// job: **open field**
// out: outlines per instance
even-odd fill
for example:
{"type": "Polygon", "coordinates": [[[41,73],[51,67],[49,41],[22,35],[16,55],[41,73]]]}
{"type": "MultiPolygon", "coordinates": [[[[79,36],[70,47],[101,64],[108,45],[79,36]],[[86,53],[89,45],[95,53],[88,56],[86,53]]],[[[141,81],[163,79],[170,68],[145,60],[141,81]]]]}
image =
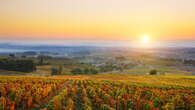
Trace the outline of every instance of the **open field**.
{"type": "Polygon", "coordinates": [[[43,77],[33,76],[0,76],[0,109],[3,110],[69,110],[173,110],[177,109],[182,110],[195,110],[195,76],[160,76],[124,75],[112,75],[108,74],[106,75],[84,75],[62,76],[43,77]]]}

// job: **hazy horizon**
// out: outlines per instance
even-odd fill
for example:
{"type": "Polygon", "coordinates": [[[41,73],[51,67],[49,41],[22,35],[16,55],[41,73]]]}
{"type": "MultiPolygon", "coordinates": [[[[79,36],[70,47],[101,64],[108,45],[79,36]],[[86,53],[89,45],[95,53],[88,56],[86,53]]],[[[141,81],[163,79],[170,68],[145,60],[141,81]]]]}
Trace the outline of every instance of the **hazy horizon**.
{"type": "Polygon", "coordinates": [[[101,40],[65,40],[1,40],[0,43],[1,44],[15,45],[32,46],[88,46],[105,47],[124,47],[141,48],[166,48],[170,47],[179,48],[186,48],[184,47],[194,48],[195,46],[195,40],[182,40],[184,41],[178,40],[174,40],[160,41],[156,41],[150,42],[146,44],[141,43],[143,42],[137,41],[126,41],[122,40],[118,41],[114,40],[107,41],[101,40]]]}

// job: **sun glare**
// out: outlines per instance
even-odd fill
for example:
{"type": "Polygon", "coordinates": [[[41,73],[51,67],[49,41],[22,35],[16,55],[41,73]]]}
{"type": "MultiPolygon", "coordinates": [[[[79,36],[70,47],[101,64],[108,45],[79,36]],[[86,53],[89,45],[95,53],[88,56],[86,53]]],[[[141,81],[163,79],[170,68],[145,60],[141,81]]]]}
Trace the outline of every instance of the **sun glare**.
{"type": "Polygon", "coordinates": [[[149,41],[149,37],[146,35],[145,35],[142,37],[142,41],[145,43],[147,43],[149,41]]]}

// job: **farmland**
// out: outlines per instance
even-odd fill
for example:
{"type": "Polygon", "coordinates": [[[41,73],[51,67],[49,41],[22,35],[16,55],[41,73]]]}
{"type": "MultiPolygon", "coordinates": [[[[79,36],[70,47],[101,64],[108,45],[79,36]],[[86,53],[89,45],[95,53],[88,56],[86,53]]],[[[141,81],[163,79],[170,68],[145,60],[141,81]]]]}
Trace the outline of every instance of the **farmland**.
{"type": "Polygon", "coordinates": [[[0,110],[195,110],[195,5],[195,0],[18,0],[0,0],[0,110]]]}
{"type": "Polygon", "coordinates": [[[162,76],[158,75],[154,76],[146,75],[112,75],[108,74],[106,75],[84,75],[62,76],[41,77],[35,76],[0,76],[0,109],[3,110],[173,110],[177,109],[182,110],[195,110],[195,76],[162,76]]]}

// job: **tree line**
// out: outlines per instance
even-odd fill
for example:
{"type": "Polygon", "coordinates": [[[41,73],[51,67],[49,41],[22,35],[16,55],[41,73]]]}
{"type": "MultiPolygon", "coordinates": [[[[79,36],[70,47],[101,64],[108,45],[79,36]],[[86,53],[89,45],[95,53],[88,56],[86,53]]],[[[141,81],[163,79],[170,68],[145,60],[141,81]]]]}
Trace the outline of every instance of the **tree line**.
{"type": "Polygon", "coordinates": [[[36,65],[33,60],[25,59],[17,59],[7,58],[3,58],[5,59],[0,59],[0,69],[2,69],[12,71],[27,72],[31,72],[35,70],[36,70],[36,65]]]}
{"type": "Polygon", "coordinates": [[[94,67],[86,67],[84,68],[76,68],[71,71],[71,73],[76,75],[77,74],[97,74],[99,71],[94,67]]]}
{"type": "Polygon", "coordinates": [[[195,66],[195,60],[184,60],[184,64],[188,65],[192,65],[195,66]]]}

